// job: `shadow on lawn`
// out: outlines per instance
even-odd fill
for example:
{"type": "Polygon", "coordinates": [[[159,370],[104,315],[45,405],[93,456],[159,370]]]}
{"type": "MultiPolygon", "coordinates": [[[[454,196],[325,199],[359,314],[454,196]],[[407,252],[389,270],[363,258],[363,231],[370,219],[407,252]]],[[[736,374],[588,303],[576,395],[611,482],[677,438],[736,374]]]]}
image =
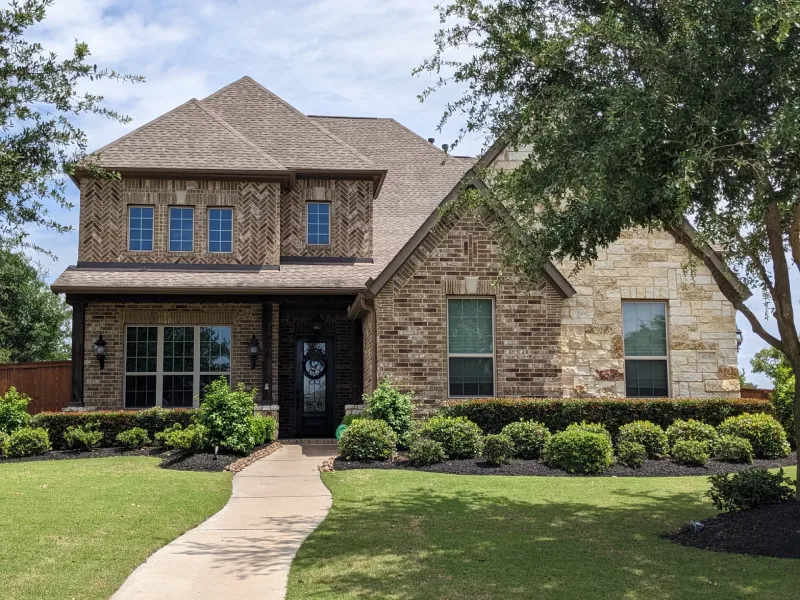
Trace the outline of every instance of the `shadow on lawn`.
{"type": "Polygon", "coordinates": [[[460,490],[451,496],[425,488],[402,491],[390,500],[377,499],[339,500],[319,530],[304,544],[293,566],[289,598],[328,598],[348,597],[413,599],[496,598],[598,599],[602,598],[649,599],[765,597],[773,599],[792,598],[800,577],[789,572],[777,562],[689,549],[659,538],[694,518],[706,517],[714,511],[697,493],[661,493],[627,489],[622,484],[619,490],[606,492],[605,502],[611,496],[615,506],[592,505],[590,488],[586,488],[586,497],[574,502],[517,501],[501,495],[460,490]]]}

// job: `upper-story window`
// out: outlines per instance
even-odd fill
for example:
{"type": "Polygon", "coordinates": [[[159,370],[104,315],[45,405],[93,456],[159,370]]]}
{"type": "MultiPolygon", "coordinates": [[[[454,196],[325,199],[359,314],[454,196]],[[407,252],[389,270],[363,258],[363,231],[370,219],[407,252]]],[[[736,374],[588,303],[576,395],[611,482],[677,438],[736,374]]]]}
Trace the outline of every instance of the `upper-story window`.
{"type": "Polygon", "coordinates": [[[233,208],[211,208],[209,211],[209,240],[208,251],[214,253],[228,253],[232,252],[233,221],[233,208]]]}
{"type": "Polygon", "coordinates": [[[169,252],[191,252],[193,249],[193,232],[194,212],[193,208],[175,207],[169,208],[169,252]]]}
{"type": "Polygon", "coordinates": [[[447,342],[448,364],[448,385],[450,397],[490,397],[494,395],[494,307],[492,298],[466,298],[447,298],[447,342]]]}
{"type": "Polygon", "coordinates": [[[153,220],[154,210],[153,206],[147,207],[130,206],[129,211],[129,238],[128,248],[132,251],[153,251],[153,220]]]}
{"type": "Polygon", "coordinates": [[[666,302],[623,302],[623,323],[626,393],[627,397],[669,397],[667,350],[666,302]]]}
{"type": "Polygon", "coordinates": [[[307,205],[307,243],[310,245],[330,245],[330,204],[309,202],[307,205]]]}

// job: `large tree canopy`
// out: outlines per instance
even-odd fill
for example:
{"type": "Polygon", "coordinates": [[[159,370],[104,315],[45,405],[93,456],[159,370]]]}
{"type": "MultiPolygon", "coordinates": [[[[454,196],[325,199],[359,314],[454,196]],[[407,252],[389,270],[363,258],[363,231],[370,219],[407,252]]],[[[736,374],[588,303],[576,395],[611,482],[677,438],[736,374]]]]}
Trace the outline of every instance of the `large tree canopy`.
{"type": "Polygon", "coordinates": [[[506,238],[506,256],[516,267],[534,275],[547,258],[569,258],[584,266],[627,228],[664,228],[710,269],[724,296],[748,319],[754,332],[786,355],[795,374],[800,374],[800,343],[795,326],[789,271],[800,263],[800,0],[451,0],[439,8],[444,27],[436,36],[437,52],[418,69],[441,74],[437,85],[423,92],[423,97],[454,81],[467,91],[448,107],[443,119],[463,118],[462,134],[483,130],[515,147],[531,147],[533,152],[517,171],[493,176],[488,190],[472,196],[475,201],[504,205],[531,235],[506,238]],[[754,314],[744,303],[746,294],[730,271],[752,289],[762,291],[772,316],[754,314]],[[777,335],[764,328],[765,319],[775,317],[777,335]]]}
{"type": "MultiPolygon", "coordinates": [[[[73,171],[76,163],[85,155],[87,144],[86,136],[76,123],[77,117],[86,114],[100,115],[115,121],[126,122],[128,118],[103,106],[103,96],[80,92],[79,85],[85,80],[114,79],[124,81],[142,81],[141,77],[119,74],[114,71],[101,69],[89,62],[89,49],[85,43],[76,41],[72,57],[62,60],[39,44],[25,41],[26,30],[44,19],[48,7],[53,4],[53,0],[14,0],[6,9],[0,10],[0,173],[0,241],[20,243],[29,224],[48,227],[57,231],[65,231],[69,228],[49,215],[47,209],[57,206],[71,208],[65,196],[65,176],[73,171]]],[[[112,177],[116,175],[94,167],[95,176],[112,177]]]]}

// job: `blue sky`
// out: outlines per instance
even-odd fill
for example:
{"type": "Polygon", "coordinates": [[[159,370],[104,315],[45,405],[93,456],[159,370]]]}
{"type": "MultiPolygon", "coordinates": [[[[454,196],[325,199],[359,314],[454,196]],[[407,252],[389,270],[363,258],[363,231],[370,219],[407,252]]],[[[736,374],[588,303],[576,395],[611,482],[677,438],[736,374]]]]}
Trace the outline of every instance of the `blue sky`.
{"type": "MultiPolygon", "coordinates": [[[[81,124],[88,134],[90,150],[101,146],[191,98],[201,98],[246,74],[251,76],[307,114],[393,117],[424,137],[437,137],[437,143],[453,141],[459,127],[456,120],[441,133],[435,131],[446,101],[454,97],[457,89],[438,94],[421,105],[416,96],[433,80],[411,76],[411,70],[434,51],[433,36],[440,25],[433,0],[383,0],[374,3],[361,0],[274,1],[240,0],[133,0],[57,0],[45,21],[31,32],[47,49],[67,57],[75,39],[87,42],[97,66],[145,76],[147,83],[135,85],[104,82],[90,89],[105,94],[108,106],[133,117],[132,124],[124,126],[96,118],[82,119],[81,124]]],[[[55,213],[60,222],[74,226],[73,233],[61,234],[38,230],[31,232],[32,241],[52,250],[59,259],[38,258],[52,279],[77,258],[78,189],[69,183],[69,196],[76,209],[55,213]]],[[[739,363],[749,371],[749,359],[763,345],[740,316],[740,325],[745,337],[739,363]]],[[[484,143],[478,136],[463,141],[456,154],[478,154],[484,143]]],[[[759,297],[749,302],[759,316],[765,313],[759,297]]],[[[800,291],[800,280],[793,280],[793,290],[800,291]]],[[[767,381],[753,377],[764,388],[767,381]]]]}

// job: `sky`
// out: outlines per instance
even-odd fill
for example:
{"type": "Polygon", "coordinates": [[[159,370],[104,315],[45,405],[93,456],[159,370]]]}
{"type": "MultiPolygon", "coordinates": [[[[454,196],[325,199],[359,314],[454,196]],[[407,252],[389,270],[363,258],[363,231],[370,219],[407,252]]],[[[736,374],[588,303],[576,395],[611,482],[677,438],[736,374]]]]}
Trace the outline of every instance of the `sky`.
{"type": "MultiPolygon", "coordinates": [[[[76,39],[87,43],[97,67],[145,76],[145,84],[102,82],[87,90],[104,94],[108,107],[130,116],[133,122],[126,126],[97,117],[83,118],[78,123],[87,132],[90,150],[96,149],[190,99],[201,98],[247,74],[306,114],[392,117],[424,137],[435,137],[438,143],[450,143],[456,137],[460,123],[456,119],[440,133],[436,129],[447,101],[457,97],[458,89],[445,90],[420,103],[417,95],[434,80],[430,77],[413,77],[410,72],[434,51],[433,36],[440,26],[434,0],[271,0],[57,0],[45,20],[30,31],[31,37],[63,58],[69,55],[76,39]]],[[[70,182],[67,197],[76,205],[72,211],[53,211],[60,223],[73,226],[72,233],[60,234],[44,230],[32,230],[31,241],[54,252],[58,258],[37,257],[52,280],[77,259],[78,191],[70,182]]],[[[764,345],[740,314],[739,325],[745,336],[740,353],[740,367],[747,369],[749,379],[766,388],[769,381],[750,373],[749,360],[764,345]]],[[[455,153],[477,155],[486,141],[477,135],[464,140],[455,153]]],[[[758,293],[749,303],[759,317],[765,313],[758,293]]],[[[793,291],[800,294],[800,279],[793,279],[793,291]]]]}

